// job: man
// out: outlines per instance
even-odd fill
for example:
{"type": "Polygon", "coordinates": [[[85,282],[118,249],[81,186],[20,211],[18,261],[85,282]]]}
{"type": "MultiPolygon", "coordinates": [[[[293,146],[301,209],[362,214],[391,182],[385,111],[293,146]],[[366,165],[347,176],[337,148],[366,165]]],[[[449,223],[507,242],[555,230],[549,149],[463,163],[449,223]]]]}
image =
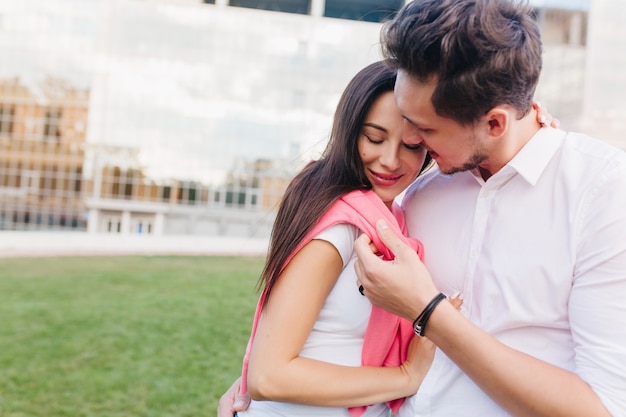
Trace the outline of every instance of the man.
{"type": "MultiPolygon", "coordinates": [[[[397,256],[393,263],[381,261],[371,250],[367,236],[360,236],[356,246],[359,258],[356,267],[363,293],[376,305],[416,322],[417,332],[430,338],[439,348],[429,373],[416,395],[402,406],[401,416],[499,416],[503,415],[588,416],[626,415],[626,283],[626,156],[623,152],[585,136],[539,126],[529,109],[541,68],[541,43],[538,29],[527,7],[505,0],[415,0],[407,4],[383,31],[383,51],[390,64],[399,69],[395,98],[405,120],[404,141],[423,144],[439,166],[416,181],[407,194],[404,203],[410,235],[424,241],[425,265],[381,225],[380,236],[397,256]],[[462,311],[458,312],[438,293],[464,295],[462,311]]],[[[233,390],[222,401],[233,401],[233,390]]]]}
{"type": "Polygon", "coordinates": [[[525,7],[503,0],[417,0],[407,5],[382,34],[385,57],[399,70],[395,91],[396,101],[405,120],[404,141],[423,144],[439,167],[418,179],[403,200],[410,235],[421,239],[425,247],[425,266],[381,224],[380,238],[397,256],[393,263],[383,262],[370,251],[367,235],[357,241],[359,283],[372,303],[417,323],[417,332],[428,336],[439,348],[429,374],[401,415],[430,416],[487,416],[508,415],[583,416],[626,415],[626,296],[626,158],[624,152],[582,135],[540,127],[529,112],[541,65],[541,45],[538,28],[525,7]],[[462,292],[465,301],[460,313],[436,295],[462,292]]]}

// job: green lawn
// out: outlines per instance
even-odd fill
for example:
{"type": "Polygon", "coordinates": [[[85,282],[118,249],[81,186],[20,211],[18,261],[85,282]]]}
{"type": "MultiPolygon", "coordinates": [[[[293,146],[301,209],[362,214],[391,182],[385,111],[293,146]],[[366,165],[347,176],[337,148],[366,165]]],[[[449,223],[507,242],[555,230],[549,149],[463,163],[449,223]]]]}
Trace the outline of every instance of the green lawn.
{"type": "Polygon", "coordinates": [[[264,261],[258,258],[210,257],[77,257],[0,259],[0,417],[161,416],[214,416],[218,398],[239,373],[257,295],[255,285],[264,261]]]}

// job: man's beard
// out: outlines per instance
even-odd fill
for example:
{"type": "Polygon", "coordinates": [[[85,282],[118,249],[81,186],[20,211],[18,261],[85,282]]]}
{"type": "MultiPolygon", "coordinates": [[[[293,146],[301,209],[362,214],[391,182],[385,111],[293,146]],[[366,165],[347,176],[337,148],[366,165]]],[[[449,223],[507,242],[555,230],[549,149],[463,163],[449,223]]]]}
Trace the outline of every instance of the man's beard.
{"type": "Polygon", "coordinates": [[[471,156],[470,160],[459,167],[451,167],[445,171],[443,170],[441,171],[445,174],[453,174],[458,172],[462,172],[472,170],[479,167],[479,164],[483,162],[488,158],[487,154],[482,152],[476,152],[471,156]]]}
{"type": "Polygon", "coordinates": [[[445,171],[441,170],[445,174],[454,174],[454,173],[472,170],[478,168],[481,163],[485,161],[488,157],[487,153],[474,134],[472,134],[471,138],[475,146],[474,151],[469,160],[459,167],[451,167],[445,171]]]}

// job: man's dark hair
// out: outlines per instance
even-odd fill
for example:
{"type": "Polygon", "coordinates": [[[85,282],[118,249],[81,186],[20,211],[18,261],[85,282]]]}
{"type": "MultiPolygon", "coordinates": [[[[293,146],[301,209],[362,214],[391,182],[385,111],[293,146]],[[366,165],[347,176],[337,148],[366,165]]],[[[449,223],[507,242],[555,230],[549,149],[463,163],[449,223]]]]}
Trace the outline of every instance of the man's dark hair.
{"type": "Polygon", "coordinates": [[[528,4],[506,0],[413,0],[402,8],[395,18],[383,28],[381,38],[385,59],[395,69],[403,71],[420,82],[427,82],[435,78],[437,84],[432,97],[433,106],[439,115],[450,118],[465,125],[471,124],[497,105],[509,105],[516,109],[520,118],[527,114],[530,109],[542,66],[540,31],[528,4]]]}

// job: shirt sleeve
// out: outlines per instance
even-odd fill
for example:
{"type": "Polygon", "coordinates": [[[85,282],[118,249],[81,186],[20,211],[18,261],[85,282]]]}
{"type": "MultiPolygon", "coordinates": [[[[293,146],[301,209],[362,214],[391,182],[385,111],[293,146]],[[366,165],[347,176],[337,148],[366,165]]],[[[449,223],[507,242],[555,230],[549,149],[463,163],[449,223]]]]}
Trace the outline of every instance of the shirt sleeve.
{"type": "Polygon", "coordinates": [[[354,241],[356,240],[360,233],[359,229],[353,225],[345,223],[342,223],[331,226],[320,233],[313,239],[318,239],[327,241],[335,247],[339,253],[342,259],[344,268],[353,256],[354,250],[354,241]]]}
{"type": "Polygon", "coordinates": [[[626,230],[626,158],[617,158],[604,169],[595,182],[595,189],[587,195],[579,210],[574,238],[576,243],[577,259],[569,305],[570,324],[575,347],[575,359],[576,373],[592,387],[612,415],[626,415],[626,230]]]}

